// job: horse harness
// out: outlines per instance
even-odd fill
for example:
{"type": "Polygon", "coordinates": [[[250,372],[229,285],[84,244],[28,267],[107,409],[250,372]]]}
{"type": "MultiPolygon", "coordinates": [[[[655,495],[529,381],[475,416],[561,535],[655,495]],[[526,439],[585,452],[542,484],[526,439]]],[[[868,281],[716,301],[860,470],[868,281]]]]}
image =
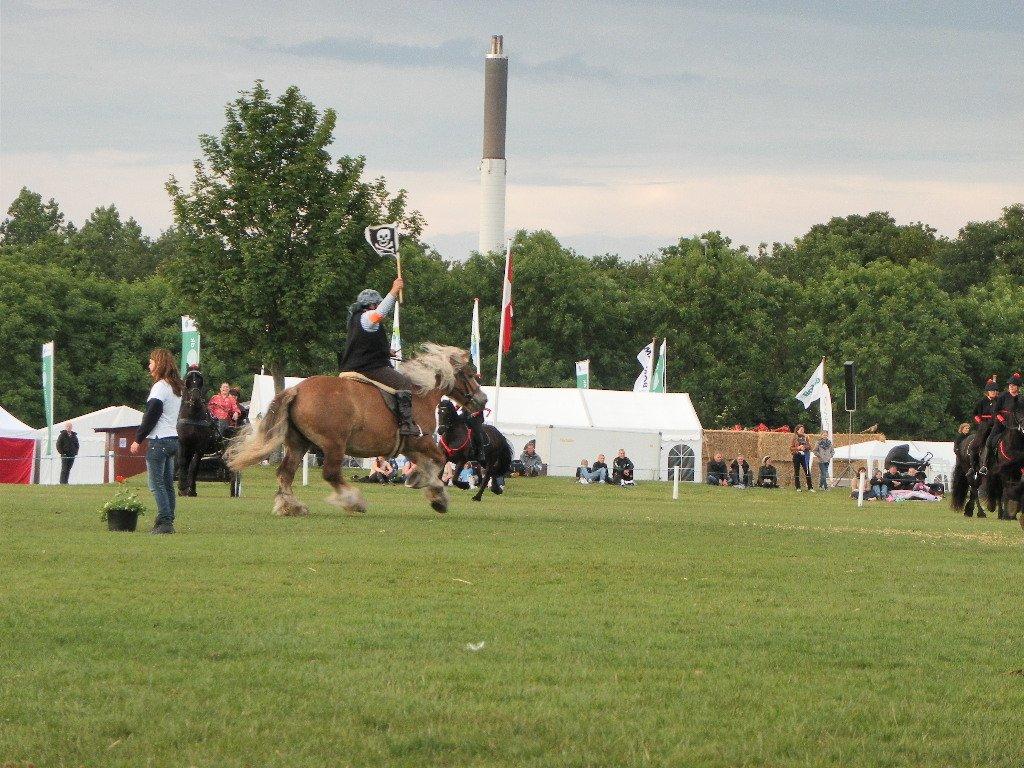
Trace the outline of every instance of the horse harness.
{"type": "Polygon", "coordinates": [[[467,426],[466,429],[467,433],[466,438],[459,446],[452,448],[447,442],[443,436],[439,436],[439,445],[449,459],[466,448],[472,440],[473,432],[472,428],[467,426]]]}

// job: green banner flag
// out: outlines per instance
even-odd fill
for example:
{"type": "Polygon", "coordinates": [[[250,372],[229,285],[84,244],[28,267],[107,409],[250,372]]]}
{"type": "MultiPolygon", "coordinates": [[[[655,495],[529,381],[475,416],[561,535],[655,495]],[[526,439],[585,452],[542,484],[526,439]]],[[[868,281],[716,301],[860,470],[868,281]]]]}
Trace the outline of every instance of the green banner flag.
{"type": "Polygon", "coordinates": [[[52,435],[54,420],[54,341],[42,345],[42,377],[44,408],[47,426],[47,436],[46,455],[51,456],[53,447],[52,435]]]}
{"type": "Polygon", "coordinates": [[[576,377],[577,387],[583,389],[589,389],[589,367],[590,359],[585,360],[576,362],[576,377]]]}
{"type": "Polygon", "coordinates": [[[658,358],[654,370],[650,392],[659,392],[663,393],[667,391],[666,373],[667,343],[667,337],[661,345],[658,358]]]}
{"type": "Polygon", "coordinates": [[[199,365],[200,359],[200,334],[193,318],[186,316],[181,316],[181,322],[182,344],[180,360],[180,373],[183,378],[190,365],[199,365]]]}

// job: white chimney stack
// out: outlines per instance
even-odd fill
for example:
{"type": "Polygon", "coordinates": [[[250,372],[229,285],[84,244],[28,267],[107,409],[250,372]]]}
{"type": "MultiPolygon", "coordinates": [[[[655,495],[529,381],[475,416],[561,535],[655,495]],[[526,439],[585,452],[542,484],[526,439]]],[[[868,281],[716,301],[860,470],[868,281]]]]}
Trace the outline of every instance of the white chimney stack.
{"type": "Polygon", "coordinates": [[[481,254],[505,251],[506,158],[505,152],[508,68],[508,60],[503,51],[503,36],[491,36],[491,49],[485,60],[484,117],[483,150],[481,165],[481,218],[478,250],[481,254]]]}

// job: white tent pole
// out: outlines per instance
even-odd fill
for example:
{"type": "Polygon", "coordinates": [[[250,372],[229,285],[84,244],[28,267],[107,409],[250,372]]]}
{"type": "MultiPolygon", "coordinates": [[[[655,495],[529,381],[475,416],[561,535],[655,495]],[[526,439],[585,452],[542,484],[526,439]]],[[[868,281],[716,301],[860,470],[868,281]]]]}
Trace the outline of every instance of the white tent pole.
{"type": "Polygon", "coordinates": [[[303,486],[308,486],[309,478],[309,453],[307,452],[303,455],[302,478],[302,482],[303,486]]]}

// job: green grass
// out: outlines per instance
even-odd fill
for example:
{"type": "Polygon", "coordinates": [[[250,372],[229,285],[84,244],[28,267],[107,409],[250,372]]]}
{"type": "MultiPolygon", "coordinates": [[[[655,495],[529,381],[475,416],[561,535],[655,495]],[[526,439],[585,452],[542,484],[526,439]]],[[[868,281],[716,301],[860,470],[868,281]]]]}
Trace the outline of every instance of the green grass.
{"type": "Polygon", "coordinates": [[[248,473],[245,499],[229,499],[224,485],[203,484],[201,498],[179,500],[177,536],[107,533],[97,514],[111,488],[0,487],[0,764],[45,766],[642,766],[1021,766],[1024,762],[1024,690],[1020,569],[1022,534],[1017,523],[963,519],[939,504],[870,505],[858,511],[842,492],[815,494],[685,487],[674,504],[665,485],[584,488],[564,480],[511,481],[508,495],[475,504],[459,491],[447,517],[429,511],[419,491],[370,487],[370,512],[352,519],[322,501],[329,489],[318,480],[300,493],[313,512],[307,519],[272,518],[270,474],[248,473]]]}

